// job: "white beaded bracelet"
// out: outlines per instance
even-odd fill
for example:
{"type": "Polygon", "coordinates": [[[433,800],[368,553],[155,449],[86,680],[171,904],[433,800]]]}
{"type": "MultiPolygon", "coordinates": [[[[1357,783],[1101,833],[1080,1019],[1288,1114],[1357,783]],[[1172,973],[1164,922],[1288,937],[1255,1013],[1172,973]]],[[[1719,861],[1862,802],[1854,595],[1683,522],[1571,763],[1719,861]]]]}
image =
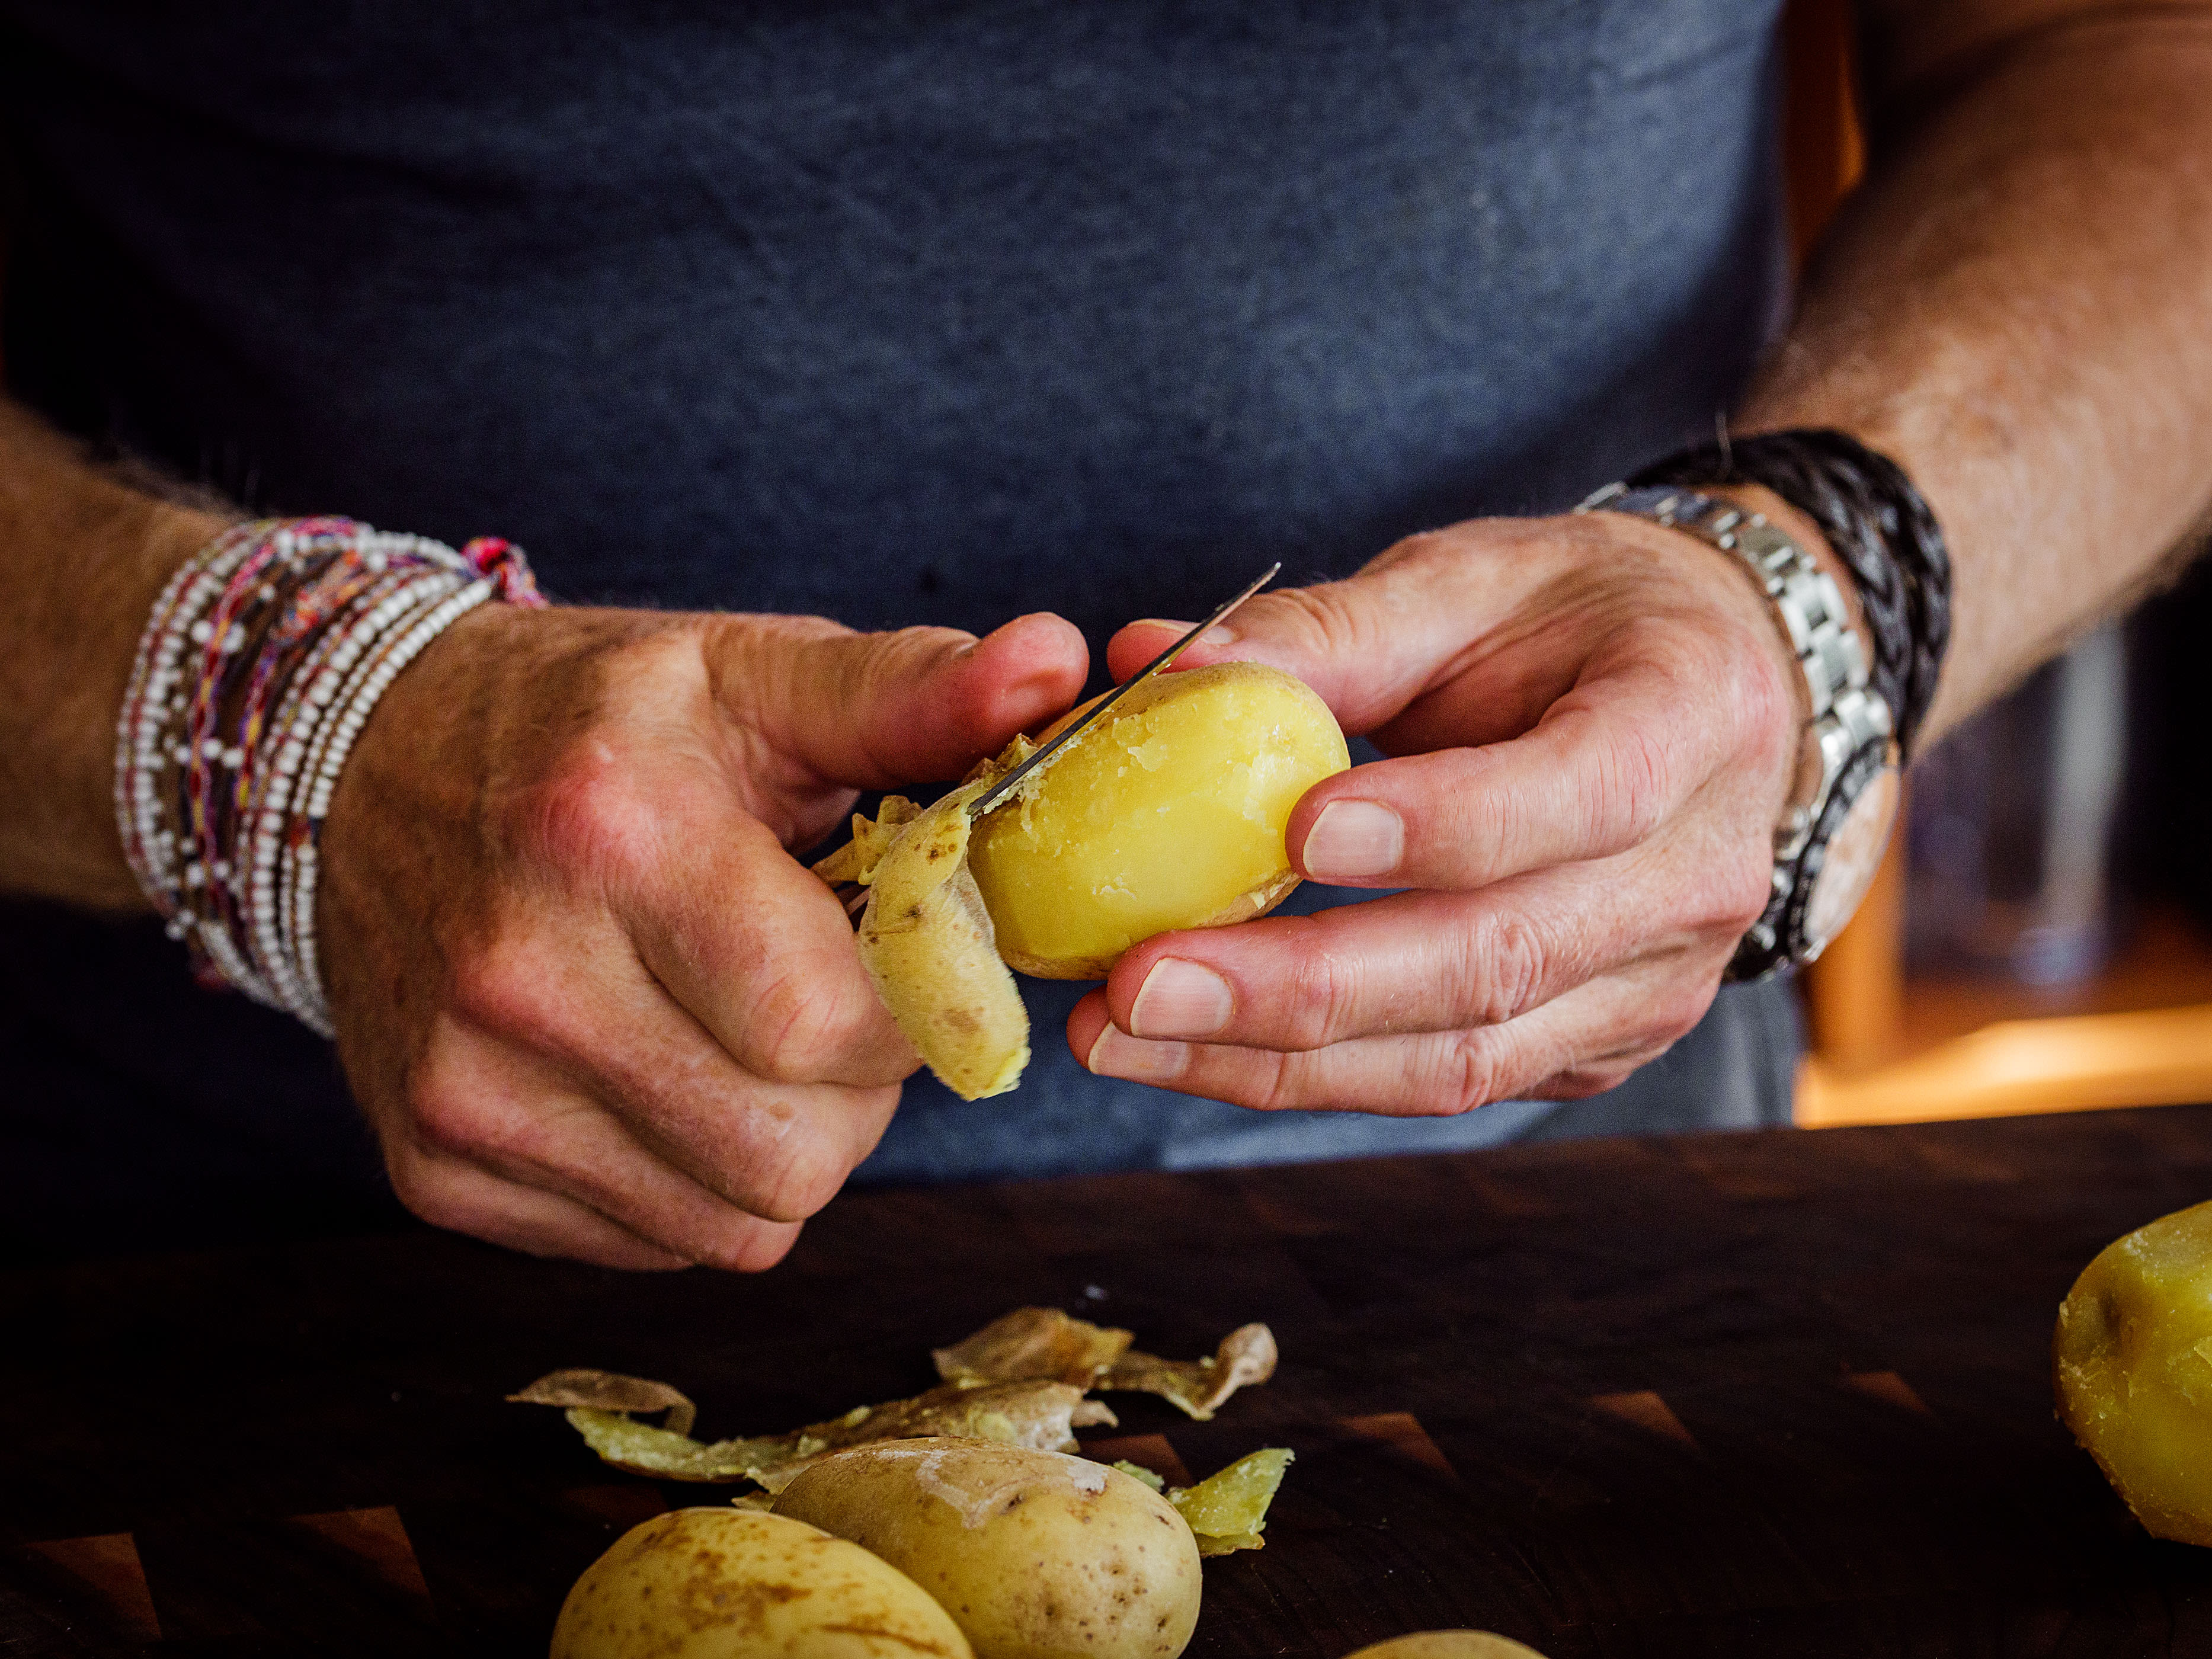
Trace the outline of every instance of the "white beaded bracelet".
{"type": "Polygon", "coordinates": [[[520,549],[495,538],[480,538],[459,551],[427,538],[386,534],[340,518],[236,526],[185,563],[161,591],[139,641],[118,727],[115,803],[125,858],[173,936],[187,941],[201,976],[291,1012],[325,1036],[332,1031],[315,929],[320,835],[345,763],[380,697],[409,664],[464,614],[494,598],[525,606],[543,605],[520,549]]]}

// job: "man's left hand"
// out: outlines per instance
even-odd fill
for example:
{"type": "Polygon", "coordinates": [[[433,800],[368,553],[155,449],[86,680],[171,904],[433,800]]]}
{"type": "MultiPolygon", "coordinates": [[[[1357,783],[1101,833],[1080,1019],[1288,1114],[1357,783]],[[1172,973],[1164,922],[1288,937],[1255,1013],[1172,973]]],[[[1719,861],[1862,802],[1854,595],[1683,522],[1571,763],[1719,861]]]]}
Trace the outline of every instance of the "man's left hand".
{"type": "MultiPolygon", "coordinates": [[[[1348,734],[1368,736],[1390,757],[1327,779],[1302,799],[1285,831],[1292,863],[1316,883],[1405,890],[1323,914],[1158,936],[1133,949],[1069,1018],[1070,1045],[1093,1071],[1256,1108],[1346,1109],[1402,1115],[1455,1114],[1503,1097],[1580,1097],[1615,1085],[1687,1032],[1706,1011],[1733,949],[1767,902],[1777,825],[1795,775],[1807,696],[1774,619],[1746,571],[1684,533],[1604,513],[1551,519],[1474,520],[1404,541],[1348,580],[1260,596],[1182,663],[1258,659],[1298,675],[1325,697],[1348,734]]],[[[1110,645],[1110,666],[1124,677],[1159,650],[1179,624],[1145,622],[1125,628],[1110,645]]]]}

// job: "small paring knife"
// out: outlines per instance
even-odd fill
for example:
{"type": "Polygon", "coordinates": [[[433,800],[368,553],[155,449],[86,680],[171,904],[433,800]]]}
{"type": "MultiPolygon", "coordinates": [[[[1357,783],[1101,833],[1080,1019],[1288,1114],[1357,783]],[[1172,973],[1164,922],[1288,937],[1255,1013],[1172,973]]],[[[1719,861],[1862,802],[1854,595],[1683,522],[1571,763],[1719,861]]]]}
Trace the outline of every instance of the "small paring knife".
{"type": "MultiPolygon", "coordinates": [[[[1002,799],[1018,782],[1096,722],[1138,685],[1164,669],[1210,629],[1218,624],[1280,573],[1279,561],[1181,637],[1133,677],[1101,699],[1089,712],[973,802],[967,810],[971,823],[1002,799]]],[[[850,921],[858,927],[868,900],[869,890],[857,883],[842,882],[832,885],[850,921]]]]}
{"type": "Polygon", "coordinates": [[[967,810],[971,823],[987,812],[1024,778],[1109,713],[1124,697],[1146,680],[1166,669],[1206,632],[1220,623],[1275,577],[1282,568],[1279,561],[1188,631],[1127,681],[1102,698],[1090,711],[969,804],[967,810]]]}

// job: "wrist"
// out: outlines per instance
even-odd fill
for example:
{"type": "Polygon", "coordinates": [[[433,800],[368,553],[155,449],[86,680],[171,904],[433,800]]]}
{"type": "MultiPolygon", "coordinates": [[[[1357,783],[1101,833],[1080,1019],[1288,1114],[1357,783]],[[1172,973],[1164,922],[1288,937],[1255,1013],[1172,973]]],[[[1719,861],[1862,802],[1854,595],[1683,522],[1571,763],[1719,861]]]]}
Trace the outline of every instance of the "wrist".
{"type": "Polygon", "coordinates": [[[1852,627],[1843,584],[1751,501],[1691,485],[1656,483],[1612,485],[1591,496],[1579,510],[1612,512],[1646,520],[1696,539],[1728,556],[1762,592],[1776,635],[1786,642],[1808,718],[1799,729],[1797,780],[1773,836],[1774,868],[1767,906],[1744,936],[1729,967],[1731,978],[1753,980],[1814,958],[1839,929],[1865,891],[1895,818],[1898,772],[1891,704],[1870,681],[1871,654],[1864,636],[1852,627]]]}
{"type": "Polygon", "coordinates": [[[1705,494],[1718,487],[1754,487],[1770,492],[1816,522],[1826,547],[1851,573],[1848,595],[1858,605],[1872,690],[1889,710],[1899,753],[1908,760],[1936,694],[1950,631],[1950,564],[1942,532],[1925,499],[1899,465],[1843,430],[1816,428],[1759,432],[1685,450],[1642,468],[1626,483],[1631,488],[1684,487],[1705,494]]]}
{"type": "Polygon", "coordinates": [[[147,898],[192,949],[202,975],[286,1010],[327,1036],[330,1022],[314,937],[320,839],[337,783],[362,729],[391,684],[428,645],[489,598],[541,605],[519,551],[501,541],[476,541],[462,552],[413,537],[385,535],[349,520],[329,518],[235,523],[182,562],[154,599],[137,644],[115,729],[114,815],[125,856],[147,898]]]}

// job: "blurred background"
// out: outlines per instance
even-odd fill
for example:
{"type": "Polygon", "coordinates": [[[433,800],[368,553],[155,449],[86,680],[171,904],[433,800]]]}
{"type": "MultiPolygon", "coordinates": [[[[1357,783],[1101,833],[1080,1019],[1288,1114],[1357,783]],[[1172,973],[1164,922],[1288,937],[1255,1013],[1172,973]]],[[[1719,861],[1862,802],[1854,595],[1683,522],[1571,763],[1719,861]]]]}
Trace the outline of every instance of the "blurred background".
{"type": "MultiPolygon", "coordinates": [[[[2088,636],[1917,762],[1911,774],[1905,824],[1862,913],[1802,978],[1813,1045],[1798,1089],[1798,1121],[1814,1127],[2212,1099],[2212,880],[2199,854],[2212,830],[2204,659],[2212,629],[2212,565],[2198,565],[2176,586],[2088,636]]],[[[1794,234],[1801,256],[1863,167],[1849,0],[1790,0],[1785,132],[1794,234]]]]}

